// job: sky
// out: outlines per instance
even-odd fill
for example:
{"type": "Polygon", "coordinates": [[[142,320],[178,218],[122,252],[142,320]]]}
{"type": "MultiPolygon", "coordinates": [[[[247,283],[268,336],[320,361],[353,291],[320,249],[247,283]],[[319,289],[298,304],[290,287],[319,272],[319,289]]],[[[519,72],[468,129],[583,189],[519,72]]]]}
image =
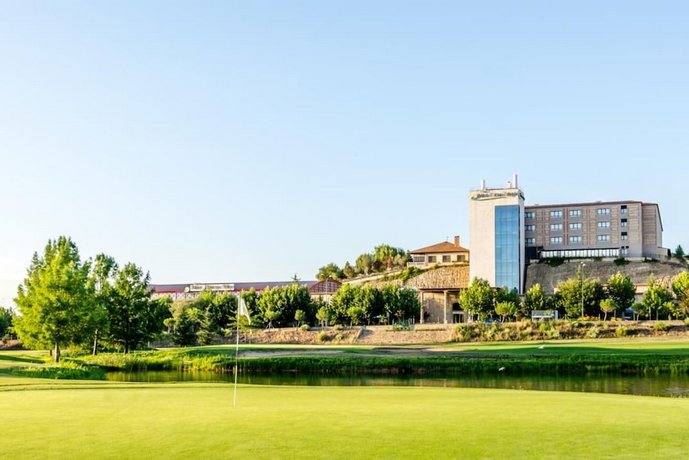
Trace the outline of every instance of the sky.
{"type": "Polygon", "coordinates": [[[10,305],[35,250],[41,252],[48,240],[65,234],[75,241],[84,260],[102,252],[143,267],[155,283],[258,281],[313,279],[319,267],[333,261],[341,265],[382,242],[412,250],[460,235],[468,247],[468,192],[485,179],[489,186],[502,186],[516,172],[528,204],[608,200],[642,200],[660,204],[666,247],[689,246],[689,213],[684,212],[689,158],[689,2],[578,1],[256,1],[0,1],[0,305],[10,305]]]}

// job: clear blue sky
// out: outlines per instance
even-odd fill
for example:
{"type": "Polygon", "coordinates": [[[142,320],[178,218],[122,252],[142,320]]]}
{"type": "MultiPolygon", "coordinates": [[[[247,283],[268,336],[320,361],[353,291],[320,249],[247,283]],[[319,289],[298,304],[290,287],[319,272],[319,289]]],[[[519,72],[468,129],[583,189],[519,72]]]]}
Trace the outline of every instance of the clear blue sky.
{"type": "Polygon", "coordinates": [[[153,282],[229,281],[313,279],[318,267],[332,261],[341,264],[383,242],[411,249],[459,235],[468,243],[467,194],[483,178],[497,186],[517,172],[528,203],[630,199],[659,202],[665,227],[665,246],[688,245],[689,214],[686,209],[689,139],[689,2],[621,2],[247,1],[242,2],[0,1],[0,304],[10,304],[34,251],[42,249],[48,239],[68,234],[76,241],[84,258],[106,251],[122,263],[130,260],[150,271],[153,282]]]}

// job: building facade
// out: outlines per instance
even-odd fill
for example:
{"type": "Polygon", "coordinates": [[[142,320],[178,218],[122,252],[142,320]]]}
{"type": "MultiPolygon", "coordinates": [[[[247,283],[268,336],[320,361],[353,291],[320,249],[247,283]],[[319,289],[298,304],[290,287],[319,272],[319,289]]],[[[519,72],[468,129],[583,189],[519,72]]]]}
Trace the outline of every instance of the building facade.
{"type": "Polygon", "coordinates": [[[662,222],[658,204],[638,201],[610,201],[606,202],[580,203],[526,206],[524,216],[525,245],[530,259],[559,257],[568,258],[588,258],[597,257],[606,258],[617,257],[658,259],[668,251],[662,248],[662,222]]]}
{"type": "Polygon", "coordinates": [[[411,251],[410,255],[413,260],[406,265],[421,268],[426,268],[438,265],[445,265],[461,263],[469,263],[469,249],[460,246],[460,236],[455,236],[453,244],[447,241],[411,251]]]}
{"type": "Polygon", "coordinates": [[[519,293],[523,293],[525,258],[524,222],[524,196],[517,183],[516,174],[505,188],[486,188],[484,180],[480,189],[471,191],[469,197],[471,258],[470,269],[470,278],[485,278],[493,287],[505,287],[511,290],[516,288],[519,293]]]}

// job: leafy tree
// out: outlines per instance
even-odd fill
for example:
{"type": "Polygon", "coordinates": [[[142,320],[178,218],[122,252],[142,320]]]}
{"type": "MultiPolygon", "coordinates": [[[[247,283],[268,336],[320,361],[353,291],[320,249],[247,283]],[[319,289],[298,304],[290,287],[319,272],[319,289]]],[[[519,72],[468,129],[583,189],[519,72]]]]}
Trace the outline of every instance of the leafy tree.
{"type": "Polygon", "coordinates": [[[365,321],[366,317],[366,312],[364,308],[360,306],[353,306],[348,309],[348,315],[350,319],[352,325],[360,325],[365,321]]]}
{"type": "Polygon", "coordinates": [[[352,278],[356,276],[356,272],[349,262],[346,262],[342,270],[343,274],[345,278],[352,278]]]}
{"type": "Polygon", "coordinates": [[[608,278],[607,283],[607,294],[617,307],[616,311],[623,312],[634,304],[636,289],[630,277],[619,272],[618,272],[608,278]]]}
{"type": "Polygon", "coordinates": [[[171,307],[174,324],[172,335],[173,342],[180,346],[192,346],[198,344],[198,335],[201,325],[203,313],[199,309],[195,307],[193,301],[187,300],[179,300],[174,302],[171,307]]]}
{"type": "Polygon", "coordinates": [[[505,322],[507,317],[512,317],[516,315],[518,311],[516,304],[512,301],[501,301],[496,304],[495,308],[495,312],[501,317],[501,321],[505,322]]]}
{"type": "Polygon", "coordinates": [[[675,250],[673,254],[674,257],[681,261],[685,261],[686,254],[685,253],[681,245],[678,245],[675,250]]]}
{"type": "MultiPolygon", "coordinates": [[[[193,301],[194,305],[204,313],[205,318],[202,322],[201,329],[205,335],[211,336],[222,335],[225,329],[229,328],[235,324],[237,313],[237,297],[231,293],[220,293],[208,290],[203,290],[193,301]]],[[[205,343],[202,339],[200,343],[205,343]]]]}
{"type": "Polygon", "coordinates": [[[344,278],[344,274],[342,270],[334,263],[330,263],[320,268],[316,276],[317,280],[334,279],[340,279],[344,278]]]}
{"type": "Polygon", "coordinates": [[[604,311],[604,321],[607,321],[607,314],[616,311],[619,307],[614,300],[610,298],[607,298],[600,301],[600,308],[603,313],[604,311]]]}
{"type": "Polygon", "coordinates": [[[306,313],[302,310],[300,309],[295,312],[295,314],[294,318],[297,322],[297,326],[301,326],[301,325],[306,319],[306,313]]]}
{"type": "Polygon", "coordinates": [[[689,314],[689,272],[685,271],[675,276],[672,281],[671,286],[678,304],[680,310],[685,317],[689,314]]]}
{"type": "Polygon", "coordinates": [[[92,354],[97,354],[99,338],[103,337],[107,337],[109,324],[108,311],[108,307],[113,301],[114,292],[113,289],[113,282],[114,276],[118,269],[118,265],[113,257],[103,254],[98,254],[95,258],[91,268],[90,281],[93,285],[95,296],[95,302],[98,314],[94,316],[94,323],[93,327],[94,331],[92,354]]]}
{"type": "Polygon", "coordinates": [[[461,307],[472,316],[477,315],[482,318],[489,314],[493,309],[493,304],[495,296],[494,292],[491,288],[487,280],[479,278],[474,278],[469,287],[461,292],[459,298],[461,307]]]}
{"type": "Polygon", "coordinates": [[[355,269],[358,274],[362,274],[367,275],[371,273],[373,269],[373,264],[374,260],[371,254],[366,253],[360,255],[356,260],[355,265],[355,269]]]}
{"type": "Polygon", "coordinates": [[[50,240],[46,246],[42,257],[35,253],[23,284],[18,289],[16,301],[20,314],[16,321],[16,330],[23,343],[30,347],[54,346],[54,361],[59,362],[61,355],[61,348],[68,345],[83,343],[86,338],[94,334],[89,328],[93,323],[91,319],[97,306],[94,301],[94,293],[91,285],[88,281],[89,277],[90,265],[81,261],[76,244],[68,237],[61,236],[56,240],[50,240]]]}
{"type": "Polygon", "coordinates": [[[379,290],[370,285],[363,286],[355,287],[354,304],[355,306],[362,309],[362,316],[361,320],[369,324],[374,318],[383,314],[384,312],[383,299],[379,290]]]}
{"type": "Polygon", "coordinates": [[[582,297],[583,299],[584,316],[599,316],[600,301],[604,298],[604,292],[599,279],[583,279],[580,269],[577,277],[560,282],[556,288],[562,300],[562,304],[568,317],[576,318],[582,315],[582,297]]]}
{"type": "Polygon", "coordinates": [[[327,327],[329,318],[330,318],[330,313],[328,307],[324,305],[319,308],[317,312],[316,317],[318,320],[321,327],[327,327]]]}
{"type": "Polygon", "coordinates": [[[150,276],[139,267],[132,263],[128,263],[115,273],[112,289],[112,299],[108,306],[110,324],[109,329],[109,336],[112,343],[122,348],[125,353],[137,347],[157,333],[163,330],[165,319],[169,314],[160,303],[150,301],[151,292],[148,287],[150,276]]]}
{"type": "Polygon", "coordinates": [[[334,294],[330,302],[329,307],[330,319],[336,323],[343,324],[349,317],[348,310],[355,305],[358,287],[350,284],[343,284],[334,294]]]}
{"type": "Polygon", "coordinates": [[[546,297],[540,284],[537,283],[527,290],[525,294],[524,301],[520,312],[522,316],[527,318],[530,317],[532,311],[537,310],[544,310],[547,308],[546,301],[546,297]]]}
{"type": "Polygon", "coordinates": [[[258,299],[257,304],[259,315],[269,327],[278,326],[286,326],[292,324],[297,310],[303,310],[306,314],[307,321],[310,321],[314,317],[313,306],[307,287],[294,283],[284,287],[280,287],[268,288],[263,291],[258,299]]]}
{"type": "Polygon", "coordinates": [[[14,313],[13,313],[12,309],[8,308],[0,307],[0,339],[4,338],[9,334],[13,324],[14,313]]]}
{"type": "Polygon", "coordinates": [[[648,318],[652,319],[654,313],[656,321],[661,314],[671,315],[672,309],[672,295],[669,289],[651,275],[648,280],[648,287],[642,298],[642,302],[648,314],[648,318]]]}

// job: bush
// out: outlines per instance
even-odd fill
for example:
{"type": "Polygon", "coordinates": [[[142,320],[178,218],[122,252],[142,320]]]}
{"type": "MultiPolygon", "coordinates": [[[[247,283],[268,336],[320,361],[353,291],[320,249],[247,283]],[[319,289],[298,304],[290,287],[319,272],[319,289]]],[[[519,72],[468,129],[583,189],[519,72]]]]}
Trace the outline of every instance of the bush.
{"type": "Polygon", "coordinates": [[[307,324],[302,324],[299,329],[304,332],[306,332],[310,330],[310,326],[307,324]]]}
{"type": "Polygon", "coordinates": [[[319,342],[324,342],[328,340],[328,334],[326,331],[322,331],[318,334],[317,338],[319,342]]]}
{"type": "Polygon", "coordinates": [[[670,328],[669,327],[666,323],[660,322],[656,322],[653,326],[653,330],[657,332],[661,332],[666,331],[670,328]]]}
{"type": "Polygon", "coordinates": [[[343,340],[343,335],[341,334],[337,334],[335,337],[335,341],[339,342],[343,340]]]}
{"type": "Polygon", "coordinates": [[[684,321],[685,326],[688,326],[689,328],[689,318],[685,318],[684,321]]]}
{"type": "Polygon", "coordinates": [[[628,335],[628,330],[626,327],[622,326],[618,326],[615,330],[615,333],[617,337],[624,337],[628,335]]]}
{"type": "Polygon", "coordinates": [[[617,266],[623,266],[628,264],[629,262],[628,260],[623,257],[619,257],[614,260],[614,264],[617,266]]]}
{"type": "Polygon", "coordinates": [[[35,378],[56,379],[81,380],[105,380],[105,374],[103,370],[97,367],[83,365],[65,361],[58,366],[42,367],[32,367],[18,368],[11,371],[12,375],[35,378]]]}
{"type": "Polygon", "coordinates": [[[333,330],[338,331],[340,331],[344,329],[344,327],[340,324],[336,324],[333,326],[333,330]]]}

